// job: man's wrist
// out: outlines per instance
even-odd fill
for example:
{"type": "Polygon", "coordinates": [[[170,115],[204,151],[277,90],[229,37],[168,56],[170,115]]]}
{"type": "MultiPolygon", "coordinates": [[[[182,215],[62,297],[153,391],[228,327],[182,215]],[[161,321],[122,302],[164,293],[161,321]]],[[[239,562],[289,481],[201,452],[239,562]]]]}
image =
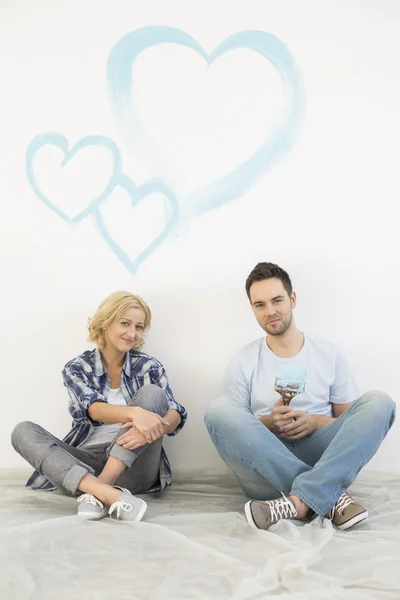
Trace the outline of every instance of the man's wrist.
{"type": "Polygon", "coordinates": [[[321,428],[327,425],[335,420],[335,418],[323,415],[313,414],[312,417],[313,418],[313,422],[314,430],[321,428]]]}
{"type": "Polygon", "coordinates": [[[270,413],[269,415],[261,416],[263,417],[259,418],[260,422],[267,428],[270,430],[271,430],[272,424],[272,416],[270,413]]]}

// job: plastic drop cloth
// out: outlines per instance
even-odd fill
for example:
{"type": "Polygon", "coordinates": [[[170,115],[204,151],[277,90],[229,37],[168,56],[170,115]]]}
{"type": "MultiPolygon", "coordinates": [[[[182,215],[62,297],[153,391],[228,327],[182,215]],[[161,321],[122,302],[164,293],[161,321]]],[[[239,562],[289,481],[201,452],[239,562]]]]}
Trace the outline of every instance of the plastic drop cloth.
{"type": "Polygon", "coordinates": [[[200,472],[176,474],[172,487],[159,498],[147,498],[149,508],[142,522],[135,524],[117,522],[107,518],[99,522],[81,521],[76,515],[76,500],[53,492],[36,492],[24,489],[26,471],[0,471],[0,600],[125,600],[211,599],[248,600],[278,597],[289,600],[400,600],[400,477],[364,472],[349,491],[369,508],[370,516],[367,521],[346,532],[335,531],[329,521],[318,519],[307,525],[292,522],[281,522],[268,532],[257,532],[250,529],[243,515],[244,496],[231,476],[200,472]]]}

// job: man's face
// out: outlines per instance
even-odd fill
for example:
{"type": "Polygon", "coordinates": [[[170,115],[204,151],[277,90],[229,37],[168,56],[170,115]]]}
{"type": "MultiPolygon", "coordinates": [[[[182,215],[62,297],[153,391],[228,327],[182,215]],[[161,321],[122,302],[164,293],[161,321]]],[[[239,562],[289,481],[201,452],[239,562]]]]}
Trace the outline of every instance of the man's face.
{"type": "Polygon", "coordinates": [[[289,296],[280,279],[276,278],[272,278],[252,283],[250,289],[250,299],[253,311],[258,322],[262,329],[272,336],[279,336],[284,334],[288,329],[292,322],[292,310],[296,304],[296,296],[294,292],[289,296]]]}

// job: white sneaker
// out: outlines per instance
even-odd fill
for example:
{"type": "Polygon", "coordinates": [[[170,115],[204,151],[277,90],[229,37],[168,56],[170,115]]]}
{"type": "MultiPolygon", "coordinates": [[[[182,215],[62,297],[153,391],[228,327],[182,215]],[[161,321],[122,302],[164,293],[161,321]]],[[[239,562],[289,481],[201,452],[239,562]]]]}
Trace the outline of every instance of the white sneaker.
{"type": "Polygon", "coordinates": [[[77,514],[80,516],[90,519],[96,520],[105,517],[108,513],[108,509],[103,505],[101,501],[97,499],[93,494],[85,493],[77,498],[77,502],[79,503],[77,514]]]}
{"type": "Polygon", "coordinates": [[[126,521],[137,522],[141,520],[147,509],[147,503],[143,500],[134,496],[126,488],[117,488],[122,490],[122,494],[119,500],[111,505],[108,513],[111,517],[114,512],[117,519],[126,521]]]}

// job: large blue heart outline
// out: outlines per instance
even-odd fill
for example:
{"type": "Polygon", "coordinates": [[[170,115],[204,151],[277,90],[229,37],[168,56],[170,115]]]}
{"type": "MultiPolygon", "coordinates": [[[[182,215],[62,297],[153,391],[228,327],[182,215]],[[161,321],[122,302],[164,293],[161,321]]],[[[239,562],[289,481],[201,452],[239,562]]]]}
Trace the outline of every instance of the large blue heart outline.
{"type": "Polygon", "coordinates": [[[264,31],[253,30],[234,33],[226,39],[210,54],[191,36],[182,30],[167,26],[147,26],[126,34],[111,50],[107,64],[107,77],[110,102],[121,136],[131,144],[139,144],[143,141],[139,135],[140,125],[136,117],[132,89],[133,79],[132,72],[135,61],[144,50],[160,44],[177,44],[195,51],[205,59],[209,66],[219,57],[225,53],[236,49],[251,49],[267,59],[276,69],[280,75],[284,88],[285,104],[280,118],[262,145],[243,163],[227,175],[181,199],[181,209],[187,217],[192,218],[233,201],[244,195],[252,186],[292,149],[304,119],[305,113],[305,96],[300,72],[294,57],[282,41],[274,35],[264,31]]]}
{"type": "Polygon", "coordinates": [[[26,171],[29,183],[37,196],[45,205],[64,221],[71,225],[75,225],[90,215],[99,234],[128,271],[135,274],[140,264],[154,252],[171,233],[179,220],[179,205],[175,196],[162,180],[156,179],[149,180],[140,186],[136,186],[132,179],[123,173],[122,157],[117,145],[111,139],[101,135],[93,135],[82,138],[70,149],[67,137],[57,132],[46,132],[35,137],[28,146],[26,153],[26,171]],[[92,146],[102,146],[110,150],[113,160],[113,169],[110,179],[102,193],[97,197],[88,203],[86,207],[74,216],[70,217],[44,194],[37,182],[34,169],[34,159],[38,151],[48,144],[58,147],[64,152],[64,158],[60,166],[65,166],[80,150],[92,146]],[[130,257],[111,235],[100,212],[100,207],[119,185],[129,196],[132,208],[151,194],[162,194],[165,199],[165,226],[159,235],[151,241],[149,245],[134,258],[130,257]]]}

